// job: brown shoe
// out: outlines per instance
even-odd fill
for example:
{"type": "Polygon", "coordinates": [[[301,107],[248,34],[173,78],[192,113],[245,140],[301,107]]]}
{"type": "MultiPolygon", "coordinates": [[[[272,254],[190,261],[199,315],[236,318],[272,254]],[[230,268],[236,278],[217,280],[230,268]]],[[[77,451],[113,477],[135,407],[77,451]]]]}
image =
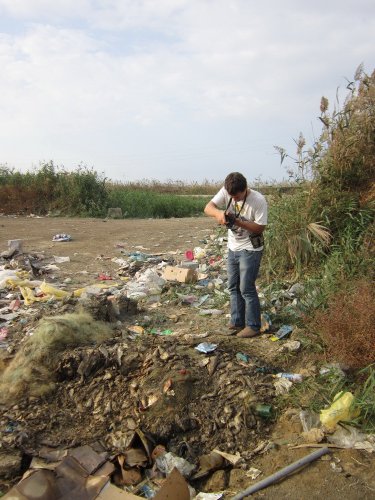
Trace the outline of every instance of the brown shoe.
{"type": "Polygon", "coordinates": [[[237,326],[233,324],[230,323],[228,326],[229,331],[230,330],[234,330],[238,331],[244,328],[244,326],[243,325],[239,326],[237,326]]]}
{"type": "Polygon", "coordinates": [[[240,338],[251,338],[260,335],[260,332],[258,331],[253,330],[251,327],[247,326],[235,335],[240,338]]]}
{"type": "Polygon", "coordinates": [[[241,326],[237,326],[230,323],[227,327],[227,335],[235,335],[245,327],[241,326]]]}

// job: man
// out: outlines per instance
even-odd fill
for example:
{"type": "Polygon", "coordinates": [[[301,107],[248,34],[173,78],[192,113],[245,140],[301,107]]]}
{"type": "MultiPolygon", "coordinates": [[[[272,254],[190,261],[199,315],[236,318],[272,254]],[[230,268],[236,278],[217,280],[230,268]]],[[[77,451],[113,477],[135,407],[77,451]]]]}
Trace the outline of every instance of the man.
{"type": "Polygon", "coordinates": [[[228,288],[230,293],[231,321],[229,325],[230,333],[236,333],[238,337],[248,338],[260,335],[261,320],[260,305],[255,283],[259,270],[263,249],[263,232],[267,223],[267,202],[262,194],[247,187],[247,179],[240,172],[233,172],[226,177],[224,186],[212,199],[206,206],[204,210],[205,214],[216,219],[219,224],[224,225],[228,228],[228,288]],[[220,207],[226,207],[223,211],[220,207]]]}

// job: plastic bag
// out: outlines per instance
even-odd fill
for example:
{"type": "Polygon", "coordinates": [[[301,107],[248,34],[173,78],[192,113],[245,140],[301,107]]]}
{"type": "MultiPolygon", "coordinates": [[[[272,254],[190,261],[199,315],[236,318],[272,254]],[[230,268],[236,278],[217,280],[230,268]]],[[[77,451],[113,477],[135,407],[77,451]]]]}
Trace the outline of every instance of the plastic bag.
{"type": "Polygon", "coordinates": [[[193,251],[194,258],[197,259],[201,259],[205,257],[206,255],[206,250],[200,247],[195,247],[193,251]]]}
{"type": "Polygon", "coordinates": [[[307,410],[302,410],[299,414],[300,419],[304,433],[309,431],[313,428],[318,428],[320,425],[320,420],[319,415],[314,412],[307,410]]]}
{"type": "Polygon", "coordinates": [[[356,443],[360,442],[364,440],[366,436],[357,429],[351,426],[338,426],[337,430],[331,435],[327,436],[327,441],[334,444],[337,446],[342,446],[346,448],[354,448],[356,443]]]}
{"type": "Polygon", "coordinates": [[[17,279],[17,275],[15,271],[6,269],[7,270],[0,270],[0,288],[4,288],[6,285],[7,284],[7,280],[12,278],[17,279]]]}
{"type": "Polygon", "coordinates": [[[333,402],[329,408],[321,410],[320,415],[320,420],[322,424],[328,429],[334,429],[336,425],[339,421],[349,421],[355,418],[359,415],[359,410],[353,408],[353,404],[354,398],[353,393],[340,391],[334,398],[333,402]]]}
{"type": "Polygon", "coordinates": [[[183,458],[177,456],[170,452],[161,455],[156,458],[156,464],[158,469],[162,472],[167,475],[171,473],[175,466],[184,477],[189,477],[194,469],[195,469],[195,465],[192,464],[183,458]]]}
{"type": "Polygon", "coordinates": [[[40,285],[40,289],[44,294],[54,298],[60,300],[69,296],[69,293],[63,290],[58,289],[49,284],[45,282],[44,282],[40,285]]]}

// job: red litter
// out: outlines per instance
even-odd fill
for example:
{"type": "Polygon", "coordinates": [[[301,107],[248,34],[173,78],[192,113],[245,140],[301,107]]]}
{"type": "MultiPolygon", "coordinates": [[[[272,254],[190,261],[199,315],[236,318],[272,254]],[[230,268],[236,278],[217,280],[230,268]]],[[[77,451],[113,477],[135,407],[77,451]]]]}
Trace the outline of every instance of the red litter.
{"type": "Polygon", "coordinates": [[[194,260],[194,254],[192,250],[189,250],[185,251],[185,257],[186,259],[191,261],[194,260]]]}

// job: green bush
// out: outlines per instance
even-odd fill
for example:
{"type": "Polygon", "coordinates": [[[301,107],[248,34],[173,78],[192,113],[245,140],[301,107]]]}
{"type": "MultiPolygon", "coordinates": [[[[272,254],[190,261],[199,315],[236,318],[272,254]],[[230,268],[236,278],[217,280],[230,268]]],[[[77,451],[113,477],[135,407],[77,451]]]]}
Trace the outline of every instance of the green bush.
{"type": "Polygon", "coordinates": [[[93,170],[82,166],[71,172],[55,166],[52,161],[43,164],[37,169],[23,173],[4,166],[0,168],[0,196],[2,200],[2,209],[9,212],[45,214],[51,211],[58,211],[66,215],[76,215],[93,216],[104,215],[107,205],[107,194],[104,177],[93,170]]]}

